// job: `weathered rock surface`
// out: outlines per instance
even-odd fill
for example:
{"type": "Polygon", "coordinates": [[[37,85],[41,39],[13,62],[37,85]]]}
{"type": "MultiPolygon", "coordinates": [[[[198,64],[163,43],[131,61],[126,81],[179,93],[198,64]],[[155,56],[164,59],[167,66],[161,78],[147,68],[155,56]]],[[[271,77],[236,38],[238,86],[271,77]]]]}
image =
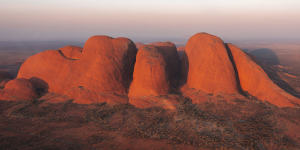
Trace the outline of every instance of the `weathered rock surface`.
{"type": "Polygon", "coordinates": [[[81,47],[68,45],[69,46],[67,46],[60,48],[60,50],[62,53],[66,58],[75,59],[80,59],[80,58],[82,54],[82,49],[81,47]]]}
{"type": "Polygon", "coordinates": [[[198,33],[193,36],[189,39],[185,48],[185,52],[188,60],[188,71],[186,87],[193,88],[209,93],[238,93],[237,82],[234,69],[232,63],[229,58],[226,48],[222,40],[215,36],[205,33],[198,33]]]}
{"type": "MultiPolygon", "coordinates": [[[[133,68],[135,60],[135,57],[137,50],[133,42],[125,38],[118,38],[114,39],[107,36],[93,36],[86,41],[81,56],[78,57],[81,48],[68,47],[61,50],[48,50],[37,54],[27,59],[22,65],[18,74],[18,78],[37,78],[48,83],[48,91],[57,93],[64,94],[70,89],[82,87],[90,91],[102,94],[111,93],[119,95],[126,95],[132,76],[133,68]]],[[[91,99],[98,99],[96,97],[91,99]]]]}
{"type": "Polygon", "coordinates": [[[38,97],[38,96],[35,90],[36,90],[35,88],[29,80],[21,78],[17,79],[16,79],[8,81],[3,89],[0,90],[0,100],[10,100],[14,101],[25,100],[32,100],[38,97]]]}
{"type": "MultiPolygon", "coordinates": [[[[126,38],[113,38],[106,36],[94,36],[88,39],[83,48],[74,46],[68,46],[55,50],[47,50],[30,57],[22,65],[20,69],[16,80],[8,81],[4,80],[0,85],[5,88],[0,91],[0,99],[7,100],[30,100],[50,92],[40,99],[48,99],[54,95],[53,102],[57,102],[72,101],[76,103],[83,104],[101,103],[105,102],[111,104],[130,103],[135,106],[141,108],[156,107],[156,106],[174,110],[179,102],[178,98],[170,96],[172,92],[177,92],[178,86],[185,85],[181,88],[182,96],[189,97],[195,103],[201,103],[208,99],[215,99],[212,97],[222,97],[227,100],[239,98],[242,95],[248,94],[281,107],[290,106],[292,107],[300,104],[299,99],[290,95],[272,82],[262,68],[243,52],[232,44],[226,44],[218,37],[205,33],[198,33],[191,37],[188,42],[183,51],[178,52],[175,45],[170,42],[158,42],[147,45],[139,44],[139,50],[137,51],[135,44],[130,40],[126,38]]],[[[2,77],[0,73],[0,82],[2,77]]]]}
{"type": "Polygon", "coordinates": [[[240,84],[242,89],[247,92],[251,95],[256,97],[259,99],[270,102],[271,103],[282,107],[299,105],[300,103],[300,99],[296,98],[289,94],[272,82],[272,81],[260,66],[255,63],[248,55],[241,50],[235,46],[231,44],[227,44],[231,52],[235,62],[237,69],[238,75],[240,80],[240,84]]]}
{"type": "Polygon", "coordinates": [[[155,96],[165,95],[169,93],[170,88],[169,87],[169,83],[167,69],[166,71],[167,64],[163,55],[160,51],[156,46],[148,45],[147,45],[140,48],[137,53],[133,76],[133,80],[130,87],[129,93],[129,97],[155,96]]]}
{"type": "Polygon", "coordinates": [[[177,104],[179,103],[175,97],[165,96],[173,90],[175,90],[175,88],[179,79],[179,69],[180,64],[178,56],[175,45],[169,42],[159,42],[157,43],[150,43],[152,44],[142,46],[138,51],[133,76],[133,80],[129,92],[129,103],[139,108],[160,107],[171,110],[175,109],[177,104]]]}

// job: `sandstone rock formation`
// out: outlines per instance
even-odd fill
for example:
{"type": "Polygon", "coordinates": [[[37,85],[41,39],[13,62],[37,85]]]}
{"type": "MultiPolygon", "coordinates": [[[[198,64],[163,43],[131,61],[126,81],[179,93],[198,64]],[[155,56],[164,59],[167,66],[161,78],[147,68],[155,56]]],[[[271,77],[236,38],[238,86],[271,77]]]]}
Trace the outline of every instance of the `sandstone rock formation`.
{"type": "Polygon", "coordinates": [[[157,47],[149,45],[147,45],[140,48],[137,53],[133,76],[133,80],[130,87],[129,93],[129,97],[134,97],[153,96],[157,96],[164,95],[168,94],[169,90],[169,83],[167,71],[166,69],[167,65],[165,59],[163,55],[157,47]]]}
{"type": "Polygon", "coordinates": [[[229,99],[239,98],[239,96],[249,94],[258,98],[269,102],[280,107],[291,106],[296,106],[300,104],[300,100],[290,95],[280,88],[270,80],[265,72],[241,50],[231,44],[226,44],[218,37],[205,33],[198,33],[191,37],[188,42],[183,51],[178,54],[176,47],[172,42],[160,42],[152,43],[148,45],[140,44],[138,52],[135,45],[131,40],[124,38],[113,38],[106,36],[94,36],[88,39],[83,48],[72,46],[68,46],[55,50],[47,50],[30,57],[22,65],[20,69],[16,80],[9,81],[0,92],[0,99],[11,100],[29,100],[43,95],[48,91],[55,94],[48,94],[40,99],[46,99],[55,96],[52,101],[59,102],[73,100],[73,102],[81,104],[87,104],[105,102],[111,104],[130,103],[135,106],[141,108],[145,108],[157,106],[169,109],[175,109],[180,95],[171,95],[179,86],[185,84],[181,89],[182,95],[191,98],[194,103],[200,103],[216,95],[229,99]]]}
{"type": "MultiPolygon", "coordinates": [[[[118,38],[114,39],[106,36],[93,36],[86,41],[81,56],[79,55],[80,51],[80,48],[68,47],[63,48],[60,50],[48,50],[37,54],[27,59],[22,65],[18,74],[18,78],[37,78],[48,83],[48,91],[63,94],[67,93],[68,89],[81,88],[87,89],[84,91],[94,92],[101,95],[108,93],[112,93],[118,95],[126,95],[132,75],[137,49],[131,40],[124,38],[118,38]]],[[[106,98],[93,97],[91,101],[106,102],[106,98]]],[[[90,104],[90,101],[86,102],[90,104]]]]}
{"type": "Polygon", "coordinates": [[[81,47],[68,45],[69,46],[66,46],[62,48],[60,48],[60,50],[65,57],[72,59],[80,59],[80,58],[82,54],[82,49],[81,47]]]}
{"type": "Polygon", "coordinates": [[[37,92],[36,94],[35,88],[29,80],[21,78],[17,79],[11,80],[7,82],[4,89],[0,90],[0,100],[10,100],[14,101],[25,100],[32,100],[38,97],[37,92]]]}
{"type": "Polygon", "coordinates": [[[210,35],[206,33],[198,33],[193,36],[189,39],[185,48],[186,55],[188,60],[188,71],[186,87],[197,89],[208,93],[238,93],[238,84],[236,80],[235,70],[229,57],[225,46],[222,40],[216,36],[210,35]]]}
{"type": "Polygon", "coordinates": [[[264,100],[281,107],[300,105],[300,99],[298,99],[289,94],[280,88],[275,84],[272,81],[260,66],[255,63],[250,57],[241,50],[235,46],[231,44],[227,44],[231,52],[237,68],[238,75],[240,80],[240,84],[242,89],[247,92],[251,95],[256,97],[259,99],[264,100]]]}
{"type": "Polygon", "coordinates": [[[179,78],[179,68],[180,64],[178,56],[175,45],[169,42],[157,42],[142,46],[138,51],[136,58],[136,62],[133,75],[133,80],[130,87],[129,94],[129,102],[133,105],[139,108],[160,107],[171,110],[175,109],[178,102],[176,96],[174,97],[167,96],[177,85],[179,78]]]}

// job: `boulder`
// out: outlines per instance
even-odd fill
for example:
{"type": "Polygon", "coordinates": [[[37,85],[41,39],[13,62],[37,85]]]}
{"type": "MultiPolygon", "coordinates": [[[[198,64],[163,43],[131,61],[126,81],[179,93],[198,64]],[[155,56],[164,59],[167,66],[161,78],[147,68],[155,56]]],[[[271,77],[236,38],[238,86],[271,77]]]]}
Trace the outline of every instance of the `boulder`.
{"type": "Polygon", "coordinates": [[[188,62],[188,70],[186,87],[192,88],[203,91],[207,93],[213,93],[211,94],[220,93],[224,93],[228,94],[235,93],[239,93],[237,80],[236,79],[235,71],[232,63],[228,55],[227,50],[222,40],[215,36],[205,33],[198,33],[191,37],[186,44],[185,51],[188,62]]]}
{"type": "Polygon", "coordinates": [[[28,80],[23,78],[19,78],[17,79],[11,80],[7,82],[4,88],[5,89],[0,90],[0,100],[9,100],[13,101],[28,100],[32,100],[38,97],[38,95],[35,90],[35,88],[32,83],[28,80]]]}
{"type": "Polygon", "coordinates": [[[235,62],[242,90],[257,98],[268,102],[278,106],[281,107],[295,106],[300,104],[300,99],[293,96],[289,94],[279,87],[274,83],[272,81],[260,66],[255,63],[250,56],[249,56],[244,52],[237,47],[232,44],[227,44],[229,48],[235,62]]]}

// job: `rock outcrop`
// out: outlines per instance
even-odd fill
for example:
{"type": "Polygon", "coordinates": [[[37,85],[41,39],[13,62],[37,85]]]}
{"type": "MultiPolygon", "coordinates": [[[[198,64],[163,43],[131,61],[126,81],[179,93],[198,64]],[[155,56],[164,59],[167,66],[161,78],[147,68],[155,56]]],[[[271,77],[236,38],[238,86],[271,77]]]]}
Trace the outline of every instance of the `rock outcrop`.
{"type": "MultiPolygon", "coordinates": [[[[87,40],[80,56],[80,48],[76,47],[66,47],[59,50],[48,50],[37,54],[27,59],[22,65],[18,74],[18,78],[37,78],[47,83],[49,88],[47,89],[51,92],[62,94],[70,93],[68,89],[81,88],[87,89],[84,91],[94,92],[100,95],[106,94],[127,95],[129,84],[132,79],[132,74],[137,50],[133,42],[126,38],[113,38],[106,36],[93,36],[87,40]]],[[[90,103],[90,101],[105,102],[106,98],[92,97],[91,99],[86,101],[86,103],[90,103]]]]}
{"type": "Polygon", "coordinates": [[[129,97],[157,96],[169,94],[170,87],[169,89],[169,82],[167,70],[166,71],[167,64],[163,55],[160,51],[156,46],[147,45],[140,48],[137,53],[133,76],[133,80],[130,86],[129,94],[129,97]]]}
{"type": "Polygon", "coordinates": [[[225,46],[222,40],[215,36],[205,33],[199,33],[192,36],[188,41],[185,50],[186,56],[188,60],[188,70],[187,81],[186,85],[188,88],[192,88],[203,91],[207,93],[213,93],[211,94],[220,93],[228,93],[226,94],[235,93],[239,93],[238,89],[237,85],[238,85],[236,78],[235,71],[231,61],[229,57],[225,46]]]}
{"type": "Polygon", "coordinates": [[[235,46],[231,44],[227,44],[231,52],[237,68],[238,75],[240,80],[241,89],[247,92],[251,95],[257,97],[257,98],[268,102],[278,106],[284,107],[291,106],[300,105],[300,99],[296,98],[289,94],[272,82],[272,81],[260,66],[255,63],[247,54],[235,46]]]}
{"type": "Polygon", "coordinates": [[[60,50],[65,57],[71,59],[80,59],[80,58],[82,54],[82,49],[81,47],[68,45],[69,46],[67,46],[60,48],[60,50]]]}
{"type": "Polygon", "coordinates": [[[139,108],[160,107],[171,110],[176,108],[176,106],[178,103],[176,96],[166,96],[173,90],[175,90],[176,85],[179,78],[179,60],[175,45],[169,42],[161,42],[157,43],[141,46],[137,53],[135,66],[133,76],[133,80],[131,84],[128,96],[129,96],[129,103],[139,108]]]}
{"type": "Polygon", "coordinates": [[[32,100],[38,97],[38,95],[36,92],[36,90],[32,83],[28,80],[27,79],[19,78],[20,79],[16,79],[8,81],[3,89],[0,90],[0,100],[9,100],[13,101],[28,100],[32,100]]]}
{"type": "Polygon", "coordinates": [[[52,101],[57,102],[67,101],[71,100],[76,103],[83,104],[88,104],[104,102],[111,104],[130,103],[135,106],[141,108],[156,107],[156,106],[168,109],[176,109],[176,105],[180,103],[181,95],[175,94],[179,86],[184,85],[181,89],[182,95],[190,98],[195,103],[201,103],[210,98],[216,96],[223,97],[227,100],[238,98],[242,95],[250,95],[278,106],[283,107],[289,106],[292,107],[300,105],[300,100],[290,95],[272,82],[262,68],[243,52],[232,44],[226,44],[218,37],[205,33],[198,33],[191,37],[188,42],[183,51],[178,52],[175,45],[170,42],[157,42],[146,45],[142,44],[138,45],[139,48],[138,52],[135,45],[131,40],[124,38],[113,38],[106,36],[94,36],[88,39],[83,48],[74,46],[68,46],[55,50],[47,50],[30,57],[22,65],[18,74],[17,79],[7,82],[7,80],[0,84],[1,87],[6,86],[0,92],[0,100],[31,100],[50,92],[41,98],[50,102],[49,97],[57,97],[52,101]]]}

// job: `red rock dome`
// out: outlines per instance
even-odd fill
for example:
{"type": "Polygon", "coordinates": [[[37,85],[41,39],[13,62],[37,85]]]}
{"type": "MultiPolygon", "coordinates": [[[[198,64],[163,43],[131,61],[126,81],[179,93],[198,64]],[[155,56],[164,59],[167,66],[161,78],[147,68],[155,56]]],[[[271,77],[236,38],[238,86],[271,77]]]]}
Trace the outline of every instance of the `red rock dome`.
{"type": "Polygon", "coordinates": [[[255,63],[250,57],[241,50],[235,46],[231,44],[227,44],[231,52],[235,62],[238,72],[237,70],[240,81],[240,84],[242,89],[247,92],[251,95],[256,97],[259,99],[270,102],[271,103],[282,107],[299,105],[300,103],[300,99],[296,98],[286,92],[280,88],[275,84],[272,81],[260,66],[255,63]]]}
{"type": "Polygon", "coordinates": [[[32,100],[38,97],[38,96],[36,93],[35,88],[29,80],[21,78],[17,79],[11,80],[7,82],[4,89],[0,90],[0,100],[11,100],[15,101],[22,100],[32,100]]]}
{"type": "Polygon", "coordinates": [[[130,87],[129,93],[129,97],[155,96],[164,95],[168,94],[169,90],[169,83],[167,71],[166,69],[167,65],[163,55],[156,46],[147,45],[140,48],[137,53],[133,76],[133,80],[130,87]]]}
{"type": "Polygon", "coordinates": [[[133,42],[126,38],[113,38],[106,36],[93,36],[86,41],[80,59],[69,59],[74,57],[73,53],[66,53],[69,52],[75,52],[78,54],[80,48],[69,47],[63,48],[61,51],[57,50],[50,50],[42,52],[28,58],[22,65],[18,74],[18,78],[37,78],[48,83],[49,91],[61,94],[66,94],[67,89],[83,87],[89,91],[100,93],[114,93],[118,95],[127,95],[129,84],[132,79],[132,74],[137,50],[133,42]]]}
{"type": "Polygon", "coordinates": [[[192,88],[203,91],[209,93],[238,93],[237,83],[235,73],[232,62],[231,62],[229,57],[225,46],[222,40],[215,36],[205,33],[198,33],[193,36],[189,39],[185,48],[186,56],[188,60],[188,70],[187,81],[186,85],[190,88],[192,88]]]}

